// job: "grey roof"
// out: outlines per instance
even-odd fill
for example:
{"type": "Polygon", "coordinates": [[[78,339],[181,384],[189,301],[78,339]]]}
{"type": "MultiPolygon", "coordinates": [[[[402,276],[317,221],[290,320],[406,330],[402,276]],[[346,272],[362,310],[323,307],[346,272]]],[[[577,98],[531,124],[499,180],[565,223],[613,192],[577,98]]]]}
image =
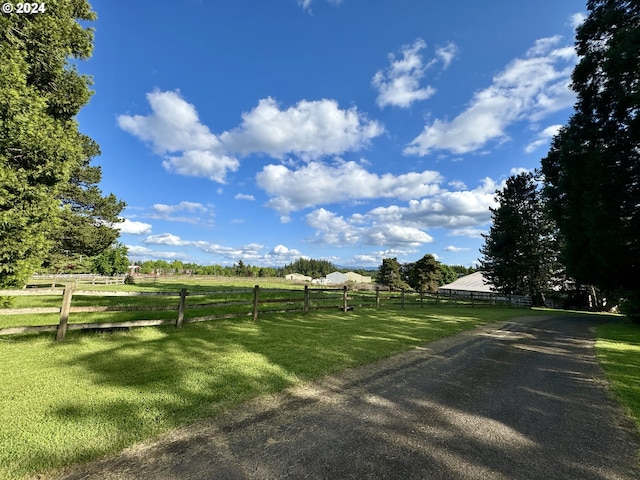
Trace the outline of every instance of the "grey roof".
{"type": "Polygon", "coordinates": [[[438,287],[442,290],[451,290],[475,292],[494,292],[493,286],[486,280],[481,272],[475,272],[471,274],[461,277],[449,284],[438,287]]]}

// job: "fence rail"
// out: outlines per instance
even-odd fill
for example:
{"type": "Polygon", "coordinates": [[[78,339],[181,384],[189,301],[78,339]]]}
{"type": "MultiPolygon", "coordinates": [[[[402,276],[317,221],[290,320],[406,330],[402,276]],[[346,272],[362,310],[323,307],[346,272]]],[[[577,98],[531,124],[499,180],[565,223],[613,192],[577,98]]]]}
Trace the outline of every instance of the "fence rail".
{"type": "Polygon", "coordinates": [[[0,308],[0,316],[60,313],[58,324],[27,326],[12,326],[0,329],[0,335],[6,335],[55,331],[57,340],[64,340],[67,330],[113,330],[147,326],[174,325],[180,329],[184,323],[198,322],[249,316],[257,322],[259,314],[294,312],[307,313],[311,310],[340,309],[345,312],[356,307],[368,307],[379,308],[385,306],[419,306],[444,304],[475,307],[503,305],[525,307],[532,305],[529,298],[503,295],[470,293],[470,295],[432,294],[384,291],[378,288],[362,290],[349,289],[345,286],[313,288],[305,286],[304,291],[292,289],[264,289],[257,285],[252,289],[241,289],[218,291],[187,291],[186,287],[177,292],[144,292],[79,290],[76,283],[69,283],[63,288],[32,288],[20,290],[0,290],[0,297],[46,296],[53,297],[62,296],[60,307],[0,308]],[[70,314],[104,312],[178,312],[172,319],[146,319],[100,322],[69,322],[70,314]],[[154,305],[96,305],[72,306],[72,300],[80,297],[119,297],[175,299],[174,304],[154,305]],[[185,317],[186,312],[219,309],[216,314],[185,317]],[[239,311],[224,312],[224,309],[239,309],[239,311]]]}
{"type": "Polygon", "coordinates": [[[67,284],[72,282],[76,285],[83,284],[93,284],[91,285],[102,284],[108,285],[115,284],[124,284],[126,276],[125,275],[117,276],[106,276],[94,274],[44,274],[40,275],[34,275],[31,277],[31,281],[36,284],[43,283],[51,283],[52,288],[59,284],[67,284]]]}

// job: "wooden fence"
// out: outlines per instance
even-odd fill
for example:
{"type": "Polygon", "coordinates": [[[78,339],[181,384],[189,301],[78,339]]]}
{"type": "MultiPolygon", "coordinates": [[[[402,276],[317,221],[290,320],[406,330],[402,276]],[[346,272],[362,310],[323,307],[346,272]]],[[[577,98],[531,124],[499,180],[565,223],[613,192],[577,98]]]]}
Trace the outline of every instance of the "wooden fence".
{"type": "Polygon", "coordinates": [[[91,285],[102,284],[108,285],[117,284],[124,284],[126,276],[125,275],[115,276],[106,276],[94,274],[44,274],[40,275],[32,275],[31,280],[32,284],[51,284],[51,288],[55,288],[56,285],[63,284],[67,284],[73,282],[76,286],[80,284],[93,284],[91,285]]]}
{"type": "Polygon", "coordinates": [[[32,314],[59,314],[59,320],[57,324],[0,328],[0,335],[55,331],[57,340],[64,340],[67,330],[114,330],[148,326],[173,325],[180,329],[184,323],[207,321],[245,316],[250,316],[256,322],[260,313],[306,312],[322,309],[339,309],[345,312],[357,307],[374,307],[399,306],[400,308],[442,304],[477,307],[502,305],[530,307],[530,301],[525,301],[526,297],[519,298],[514,303],[514,298],[495,295],[472,294],[466,297],[461,295],[425,294],[383,291],[378,288],[359,291],[347,287],[319,288],[304,287],[304,291],[289,289],[264,289],[257,285],[251,289],[237,289],[222,291],[188,291],[185,287],[179,292],[138,292],[114,291],[76,290],[77,285],[71,282],[63,288],[34,288],[0,291],[0,297],[37,296],[62,296],[61,307],[45,307],[0,309],[0,316],[32,314]],[[102,322],[75,323],[69,321],[71,314],[105,312],[136,312],[173,311],[177,314],[171,319],[148,319],[102,322]],[[138,297],[174,298],[173,303],[153,306],[141,305],[72,306],[73,297],[138,297]],[[215,314],[186,317],[186,312],[201,309],[218,310],[215,314]],[[222,313],[225,309],[237,309],[233,312],[222,313]],[[204,299],[197,302],[198,296],[204,299]]]}

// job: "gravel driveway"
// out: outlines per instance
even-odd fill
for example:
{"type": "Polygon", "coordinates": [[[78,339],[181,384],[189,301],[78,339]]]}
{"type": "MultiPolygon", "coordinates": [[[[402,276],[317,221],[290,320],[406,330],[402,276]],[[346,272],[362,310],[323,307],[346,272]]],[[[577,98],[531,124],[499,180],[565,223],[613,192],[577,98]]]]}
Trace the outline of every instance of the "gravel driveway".
{"type": "Polygon", "coordinates": [[[456,479],[640,479],[639,439],[634,427],[610,396],[603,374],[594,357],[592,328],[607,318],[582,316],[515,319],[444,339],[395,357],[274,396],[253,401],[220,417],[170,432],[154,443],[142,444],[107,459],[71,468],[64,479],[456,479]]]}

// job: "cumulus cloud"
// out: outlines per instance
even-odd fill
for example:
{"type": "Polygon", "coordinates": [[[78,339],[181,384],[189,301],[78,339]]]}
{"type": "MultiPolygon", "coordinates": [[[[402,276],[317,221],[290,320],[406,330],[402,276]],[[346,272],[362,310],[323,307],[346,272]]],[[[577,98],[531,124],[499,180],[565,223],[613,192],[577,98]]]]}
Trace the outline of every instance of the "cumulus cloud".
{"type": "Polygon", "coordinates": [[[575,29],[576,29],[583,23],[586,18],[585,14],[579,12],[572,15],[571,16],[569,20],[569,24],[575,29]]]}
{"type": "Polygon", "coordinates": [[[138,257],[142,259],[152,259],[175,260],[184,260],[188,259],[188,255],[182,253],[169,251],[156,251],[151,249],[147,247],[139,246],[127,245],[128,255],[132,257],[138,257]]]}
{"type": "Polygon", "coordinates": [[[457,247],[453,246],[450,245],[450,246],[445,247],[444,250],[449,252],[456,253],[470,250],[470,248],[457,247]]]}
{"type": "Polygon", "coordinates": [[[536,139],[529,143],[525,148],[526,153],[531,153],[540,147],[548,144],[551,140],[559,131],[562,125],[552,125],[547,127],[538,133],[536,139]]]}
{"type": "Polygon", "coordinates": [[[210,207],[197,202],[183,201],[175,205],[160,204],[160,203],[152,205],[152,211],[151,218],[160,219],[166,221],[170,221],[183,222],[195,224],[212,223],[212,218],[214,214],[210,207]]]}
{"type": "Polygon", "coordinates": [[[152,225],[147,223],[135,221],[130,220],[125,218],[121,223],[114,224],[114,227],[120,230],[120,232],[124,234],[143,235],[151,233],[152,225]]]}
{"type": "MultiPolygon", "coordinates": [[[[266,266],[287,264],[301,257],[308,258],[299,251],[280,244],[269,250],[266,246],[255,243],[234,247],[201,240],[186,240],[176,235],[168,232],[149,236],[142,242],[148,245],[163,245],[177,248],[190,247],[223,258],[223,263],[235,262],[240,259],[251,264],[257,264],[266,266]]],[[[187,258],[186,254],[174,252],[163,252],[162,256],[147,247],[134,247],[134,254],[140,256],[155,254],[155,258],[187,258]]]]}
{"type": "Polygon", "coordinates": [[[436,49],[436,56],[442,61],[444,69],[448,68],[453,61],[458,52],[458,48],[453,42],[449,42],[446,46],[436,49]]]}
{"type": "MultiPolygon", "coordinates": [[[[401,51],[402,57],[397,60],[393,54],[390,54],[390,65],[387,69],[378,71],[372,79],[372,85],[378,90],[377,105],[381,108],[390,105],[405,108],[409,107],[414,102],[427,99],[435,93],[435,89],[430,86],[420,87],[420,81],[430,64],[425,64],[420,52],[426,48],[426,43],[419,37],[413,44],[404,46],[401,51]]],[[[455,53],[455,46],[451,45],[439,50],[437,54],[448,67],[455,53]]]]}
{"type": "MultiPolygon", "coordinates": [[[[478,187],[472,190],[458,191],[441,191],[427,198],[419,200],[411,200],[404,205],[391,205],[372,209],[365,213],[357,213],[347,217],[342,216],[323,208],[316,209],[305,216],[306,224],[315,230],[314,240],[328,245],[374,245],[385,246],[389,250],[406,251],[434,241],[427,231],[432,228],[443,228],[449,230],[449,235],[479,238],[491,220],[490,207],[496,207],[495,191],[504,187],[504,182],[499,184],[489,178],[485,178],[478,187]]],[[[449,251],[457,247],[448,247],[449,251]]]]}
{"type": "Polygon", "coordinates": [[[325,244],[338,245],[359,244],[393,246],[408,246],[415,247],[434,240],[431,236],[415,227],[393,224],[381,224],[377,222],[364,221],[357,215],[347,219],[323,208],[320,208],[306,215],[306,223],[316,230],[315,240],[325,244]]]}
{"type": "Polygon", "coordinates": [[[295,105],[281,110],[276,101],[271,98],[261,99],[255,109],[242,115],[242,124],[217,136],[201,123],[195,107],[182,98],[178,91],[155,91],[146,95],[152,110],[150,115],[119,115],[118,122],[120,128],[149,144],[155,153],[163,157],[163,166],[167,171],[181,175],[205,177],[220,183],[225,183],[227,173],[237,171],[240,157],[256,154],[263,154],[280,159],[288,155],[295,155],[305,160],[314,160],[326,155],[335,155],[368,147],[370,140],[384,133],[384,127],[379,122],[371,121],[354,107],[345,110],[340,109],[336,101],[327,99],[312,101],[302,100],[295,105]]]}
{"type": "Polygon", "coordinates": [[[382,134],[385,128],[378,122],[369,120],[354,107],[342,111],[335,100],[324,99],[316,101],[302,100],[294,106],[281,110],[273,98],[259,100],[258,106],[253,110],[242,115],[242,125],[232,130],[221,134],[220,138],[227,149],[241,154],[262,153],[280,159],[289,154],[294,154],[306,160],[316,159],[322,156],[339,154],[348,151],[360,150],[368,145],[371,139],[382,134]]]}
{"type": "Polygon", "coordinates": [[[409,201],[407,206],[394,205],[386,207],[379,207],[370,211],[367,215],[375,217],[377,222],[381,224],[388,224],[399,223],[424,229],[434,227],[438,227],[451,229],[481,225],[490,221],[490,207],[496,208],[495,191],[502,187],[490,178],[485,178],[480,186],[473,190],[461,191],[446,191],[428,198],[409,201]]]}
{"type": "Polygon", "coordinates": [[[571,73],[577,57],[572,46],[560,45],[562,39],[558,36],[537,40],[523,58],[516,59],[494,78],[491,86],[476,93],[466,110],[450,121],[438,119],[426,125],[422,133],[413,140],[404,150],[404,154],[424,156],[435,150],[447,150],[455,154],[461,154],[479,150],[489,142],[494,140],[503,141],[508,138],[507,130],[509,126],[518,121],[539,121],[552,113],[573,106],[575,97],[569,86],[571,73]]]}
{"type": "Polygon", "coordinates": [[[255,201],[255,197],[253,195],[247,194],[242,194],[238,193],[240,194],[236,194],[234,198],[237,200],[244,200],[251,201],[255,201]]]}
{"type": "Polygon", "coordinates": [[[149,116],[135,115],[120,115],[117,119],[120,128],[149,144],[155,153],[165,158],[163,165],[166,169],[183,175],[202,176],[223,183],[227,172],[237,170],[239,164],[238,160],[227,155],[217,137],[200,121],[195,107],[184,100],[178,92],[168,92],[154,91],[146,95],[152,111],[149,116]],[[173,153],[181,153],[178,155],[170,155],[173,153]]]}
{"type": "Polygon", "coordinates": [[[479,239],[483,238],[482,235],[487,233],[487,231],[483,229],[467,227],[468,228],[459,228],[451,230],[449,233],[450,236],[461,236],[470,238],[479,239]]]}
{"type": "Polygon", "coordinates": [[[176,205],[156,204],[152,206],[153,210],[160,214],[166,215],[170,215],[180,211],[197,212],[206,212],[207,208],[203,204],[196,202],[183,201],[176,205]]]}
{"type": "Polygon", "coordinates": [[[292,170],[283,165],[267,165],[256,176],[257,184],[273,197],[267,205],[285,216],[292,211],[299,210],[321,204],[378,198],[395,198],[404,199],[419,198],[437,193],[440,189],[438,185],[442,180],[440,173],[433,171],[413,172],[396,176],[391,174],[378,175],[370,172],[357,163],[350,161],[331,166],[318,162],[312,162],[297,170],[292,170]]]}

